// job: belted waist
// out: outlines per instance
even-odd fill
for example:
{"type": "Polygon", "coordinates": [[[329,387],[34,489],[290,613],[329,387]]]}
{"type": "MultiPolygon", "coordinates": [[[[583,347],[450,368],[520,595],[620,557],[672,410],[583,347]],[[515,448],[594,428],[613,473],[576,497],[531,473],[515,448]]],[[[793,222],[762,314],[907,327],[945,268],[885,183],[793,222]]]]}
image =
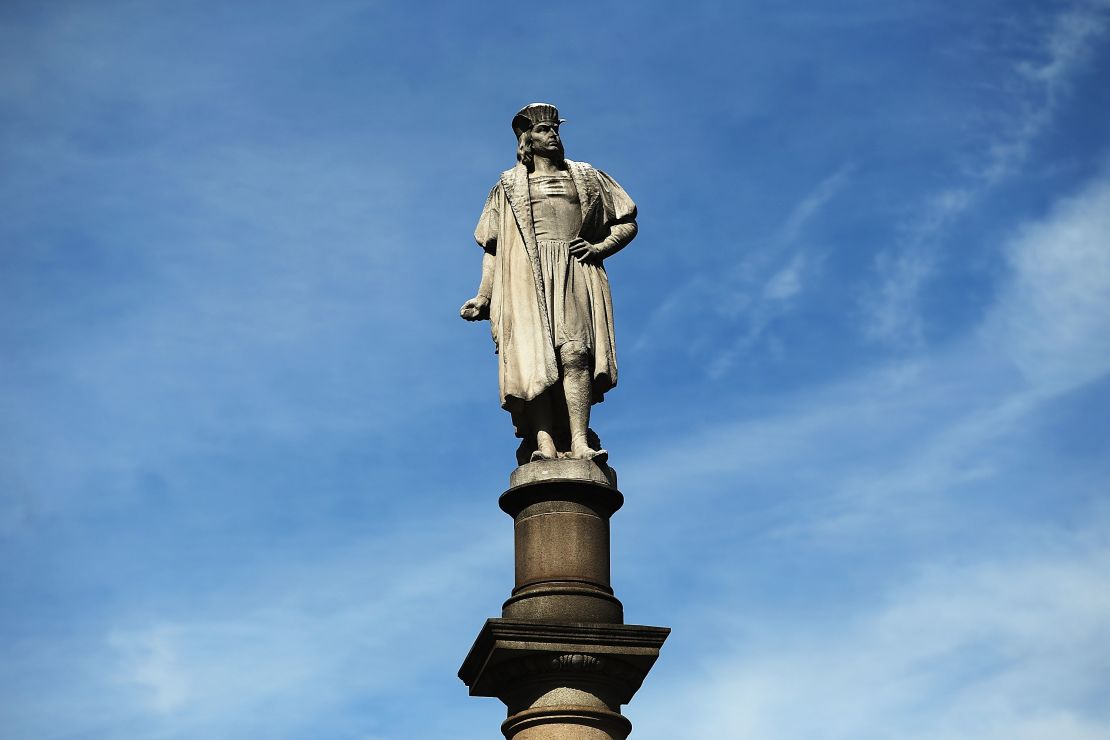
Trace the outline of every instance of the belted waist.
{"type": "Polygon", "coordinates": [[[547,239],[543,240],[537,240],[537,247],[558,248],[568,248],[572,240],[550,240],[547,239]]]}

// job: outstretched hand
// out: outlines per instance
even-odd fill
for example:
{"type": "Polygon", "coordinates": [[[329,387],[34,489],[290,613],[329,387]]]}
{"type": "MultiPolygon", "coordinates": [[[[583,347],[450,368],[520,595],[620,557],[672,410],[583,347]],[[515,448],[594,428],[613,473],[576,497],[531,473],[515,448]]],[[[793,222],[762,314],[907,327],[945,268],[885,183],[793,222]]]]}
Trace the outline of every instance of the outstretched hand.
{"type": "Polygon", "coordinates": [[[570,254],[581,263],[586,264],[600,264],[602,260],[600,249],[596,246],[580,238],[577,238],[570,242],[569,249],[570,254]]]}
{"type": "Polygon", "coordinates": [[[489,299],[482,295],[478,295],[464,303],[460,310],[460,316],[467,321],[476,321],[488,319],[490,314],[489,309],[490,303],[489,299]]]}

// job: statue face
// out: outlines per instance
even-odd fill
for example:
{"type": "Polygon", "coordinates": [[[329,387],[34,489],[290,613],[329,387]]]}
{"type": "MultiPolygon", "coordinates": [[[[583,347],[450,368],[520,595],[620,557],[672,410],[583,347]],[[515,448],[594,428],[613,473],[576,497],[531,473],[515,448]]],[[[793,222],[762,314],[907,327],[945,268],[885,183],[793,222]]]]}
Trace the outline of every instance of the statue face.
{"type": "Polygon", "coordinates": [[[537,155],[547,157],[562,157],[563,147],[559,134],[559,127],[557,123],[540,122],[532,127],[531,132],[532,152],[537,155]]]}

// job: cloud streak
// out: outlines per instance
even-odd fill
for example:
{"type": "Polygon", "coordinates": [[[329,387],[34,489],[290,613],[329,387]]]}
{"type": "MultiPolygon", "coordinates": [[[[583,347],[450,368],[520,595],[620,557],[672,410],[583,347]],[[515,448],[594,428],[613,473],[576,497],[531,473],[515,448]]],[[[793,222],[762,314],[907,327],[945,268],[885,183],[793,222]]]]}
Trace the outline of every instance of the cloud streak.
{"type": "Polygon", "coordinates": [[[688,603],[678,625],[700,625],[673,663],[629,712],[646,738],[721,734],[788,740],[796,738],[1047,738],[1094,740],[1110,731],[1100,697],[1106,693],[1110,614],[1110,518],[1089,492],[1102,488],[1099,475],[1067,476],[1054,467],[1029,467],[1044,442],[1040,428],[1046,414],[1110,374],[1110,277],[1104,244],[1110,210],[1110,177],[1102,173],[1055,206],[1043,220],[1016,225],[1005,249],[1011,269],[983,321],[945,352],[892,366],[791,400],[759,419],[712,427],[685,443],[672,440],[651,445],[670,454],[640,460],[624,472],[627,487],[649,496],[638,503],[664,510],[675,543],[694,535],[710,542],[745,542],[736,553],[687,562],[668,545],[677,563],[652,568],[696,569],[717,585],[734,583],[725,604],[688,603]],[[789,564],[800,559],[846,592],[831,600],[825,588],[771,607],[763,579],[736,576],[749,568],[770,570],[773,588],[791,593],[789,564]],[[1054,512],[1029,522],[1014,514],[1018,489],[1054,512]],[[720,521],[708,513],[739,494],[747,504],[744,516],[720,521]],[[820,564],[830,557],[870,570],[866,584],[820,564]],[[873,551],[903,553],[883,566],[847,554],[873,551]],[[671,500],[678,490],[687,498],[681,513],[673,511],[671,500]]]}
{"type": "Polygon", "coordinates": [[[1110,582],[1106,576],[1110,553],[1105,544],[1076,547],[1067,537],[1047,556],[961,564],[937,562],[919,570],[912,579],[844,617],[822,621],[820,630],[789,615],[778,615],[775,630],[768,629],[766,616],[720,626],[747,637],[744,649],[708,658],[666,689],[668,707],[682,706],[680,715],[649,703],[629,708],[644,738],[707,737],[715,734],[785,740],[818,736],[835,740],[899,737],[953,740],[959,738],[1092,740],[1104,736],[1109,726],[1097,700],[1107,688],[1100,666],[1109,660],[1110,582]]]}
{"type": "Polygon", "coordinates": [[[496,368],[486,328],[463,325],[456,308],[475,286],[479,253],[468,234],[491,178],[514,160],[507,117],[526,100],[552,98],[575,123],[573,150],[616,174],[642,205],[641,236],[611,264],[621,349],[621,386],[595,414],[628,500],[614,522],[614,585],[631,621],[674,626],[661,661],[629,711],[638,736],[888,737],[1093,737],[1107,732],[1100,665],[1106,662],[1107,413],[1110,176],[1092,166],[1091,151],[1108,145],[1099,76],[1108,5],[1078,2],[1050,8],[854,2],[850,6],[693,3],[681,13],[649,2],[638,12],[553,5],[523,16],[515,7],[432,4],[423,16],[387,3],[276,3],[265,16],[224,3],[151,10],[133,2],[6,7],[0,18],[0,305],[0,593],[0,727],[15,740],[227,738],[487,738],[505,714],[497,700],[469,700],[454,672],[484,618],[495,614],[512,586],[511,523],[495,507],[517,444],[496,399],[496,368]]]}
{"type": "MultiPolygon", "coordinates": [[[[453,673],[491,604],[507,593],[499,564],[511,559],[511,544],[500,521],[455,514],[426,520],[421,532],[401,531],[358,545],[316,555],[305,562],[283,562],[252,574],[235,593],[159,613],[155,611],[118,621],[98,643],[69,644],[72,663],[96,662],[100,669],[91,675],[62,673],[51,677],[62,692],[25,698],[20,706],[7,709],[7,727],[21,737],[66,738],[95,726],[94,737],[117,737],[120,727],[147,738],[178,738],[210,733],[216,728],[245,737],[300,737],[311,730],[317,717],[354,702],[363,704],[370,716],[391,714],[391,705],[405,702],[417,691],[463,695],[453,673]],[[91,712],[76,714],[64,709],[89,704],[91,712]],[[453,535],[461,528],[470,533],[464,542],[453,535]]],[[[418,733],[412,717],[400,725],[418,733]]]]}
{"type": "Polygon", "coordinates": [[[1057,12],[1049,21],[1047,31],[1033,41],[1031,51],[1007,72],[1004,87],[1014,89],[1005,107],[1010,112],[1000,119],[990,118],[984,153],[977,151],[965,167],[965,181],[945,187],[922,203],[919,215],[908,223],[902,242],[879,253],[874,264],[876,281],[863,298],[862,311],[867,318],[866,333],[871,339],[897,346],[919,346],[924,337],[919,305],[921,292],[935,274],[935,264],[942,247],[938,242],[954,223],[1002,181],[1016,173],[1028,160],[1031,145],[1052,125],[1062,98],[1071,88],[1071,82],[1106,33],[1110,19],[1110,6],[1102,0],[1089,0],[1057,12]]]}

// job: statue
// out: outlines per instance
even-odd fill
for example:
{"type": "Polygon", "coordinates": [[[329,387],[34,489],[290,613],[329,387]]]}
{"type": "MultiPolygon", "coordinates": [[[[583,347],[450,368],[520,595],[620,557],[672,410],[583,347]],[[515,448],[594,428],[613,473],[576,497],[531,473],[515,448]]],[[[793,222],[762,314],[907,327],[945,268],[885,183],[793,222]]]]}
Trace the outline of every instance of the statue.
{"type": "Polygon", "coordinates": [[[479,293],[463,305],[459,314],[470,322],[489,318],[498,361],[501,405],[510,412],[517,435],[523,440],[517,452],[518,463],[561,458],[590,459],[604,465],[608,455],[589,426],[591,405],[602,401],[605,393],[616,385],[617,374],[611,294],[603,261],[627,245],[637,233],[635,204],[612,178],[588,164],[565,159],[559,131],[563,120],[553,105],[535,102],[522,108],[511,121],[518,141],[516,166],[504,172],[488,195],[474,237],[484,250],[479,293]]]}

